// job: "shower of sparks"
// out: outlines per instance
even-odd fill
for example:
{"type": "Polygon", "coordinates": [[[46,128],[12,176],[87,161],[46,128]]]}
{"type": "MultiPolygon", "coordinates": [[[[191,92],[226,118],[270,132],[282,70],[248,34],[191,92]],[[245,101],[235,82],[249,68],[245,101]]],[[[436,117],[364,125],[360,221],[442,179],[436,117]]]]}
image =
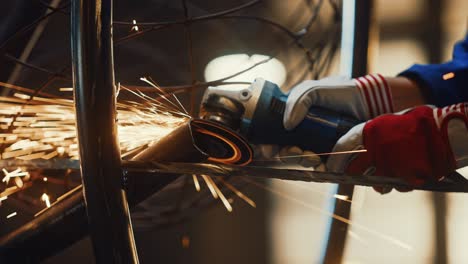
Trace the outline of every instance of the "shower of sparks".
{"type": "Polygon", "coordinates": [[[205,175],[201,175],[207,186],[211,193],[213,197],[213,198],[218,199],[218,195],[216,191],[211,183],[210,179],[209,181],[209,176],[205,175]]]}
{"type": "Polygon", "coordinates": [[[20,189],[16,186],[11,186],[13,187],[9,187],[4,190],[0,193],[0,197],[4,197],[12,194],[18,191],[20,189]]]}
{"type": "MultiPolygon", "coordinates": [[[[78,159],[78,147],[75,126],[75,117],[73,101],[66,99],[51,99],[38,97],[28,100],[29,96],[17,93],[14,97],[0,97],[0,143],[8,145],[1,154],[1,159],[21,159],[26,160],[60,158],[78,159]]],[[[142,99],[147,99],[145,103],[127,102],[118,103],[118,131],[121,150],[123,154],[139,147],[152,144],[170,132],[185,121],[186,119],[168,112],[164,106],[158,102],[149,101],[146,97],[142,99]]],[[[13,177],[22,175],[16,175],[12,173],[5,173],[4,182],[13,177]]]]}
{"type": "Polygon", "coordinates": [[[233,209],[231,205],[219,188],[216,184],[211,177],[207,176],[206,178],[207,182],[208,180],[212,186],[214,190],[217,194],[224,205],[228,212],[232,212],[233,209]]]}
{"type": "Polygon", "coordinates": [[[194,174],[192,176],[196,191],[198,191],[198,193],[201,189],[197,176],[194,174]]]}
{"type": "Polygon", "coordinates": [[[349,197],[347,195],[343,195],[335,194],[333,196],[337,199],[347,201],[349,201],[349,197]]]}
{"type": "Polygon", "coordinates": [[[18,182],[15,177],[29,176],[29,173],[27,172],[23,172],[20,167],[17,169],[11,172],[9,172],[5,169],[2,169],[4,176],[2,180],[7,186],[11,178],[15,178],[15,182],[17,185],[21,184],[21,186],[17,186],[22,188],[22,183],[18,183],[18,182]]]}
{"type": "Polygon", "coordinates": [[[221,178],[219,178],[223,184],[240,198],[253,207],[256,208],[256,205],[254,201],[248,197],[247,196],[232,185],[221,178]]]}
{"type": "Polygon", "coordinates": [[[184,107],[179,100],[175,95],[176,94],[172,94],[172,98],[179,104],[177,106],[175,103],[168,99],[166,94],[155,82],[144,77],[143,77],[139,79],[147,83],[160,92],[161,92],[161,98],[162,98],[167,102],[172,105],[177,109],[182,109],[185,114],[189,117],[187,110],[184,107]]]}
{"type": "Polygon", "coordinates": [[[17,212],[14,212],[6,216],[7,219],[11,218],[17,215],[17,212]]]}
{"type": "Polygon", "coordinates": [[[24,185],[23,180],[22,182],[21,178],[17,177],[14,178],[15,183],[18,188],[22,188],[24,185]]]}
{"type": "MultiPolygon", "coordinates": [[[[55,204],[68,197],[74,193],[82,188],[82,185],[79,185],[77,186],[71,190],[64,194],[63,194],[59,197],[52,203],[51,202],[51,207],[55,205],[55,204]]],[[[40,215],[46,211],[50,207],[47,207],[42,210],[38,212],[33,216],[36,217],[40,215]]]]}
{"type": "Polygon", "coordinates": [[[132,22],[134,26],[132,26],[131,31],[133,31],[138,32],[139,30],[139,28],[136,22],[136,20],[133,20],[132,22]]]}
{"type": "Polygon", "coordinates": [[[70,87],[62,87],[64,88],[59,88],[59,91],[64,92],[72,92],[74,89],[70,87]]]}
{"type": "Polygon", "coordinates": [[[43,193],[42,197],[41,195],[41,200],[46,203],[47,208],[50,208],[51,206],[50,200],[49,196],[45,193],[43,193]]]}
{"type": "Polygon", "coordinates": [[[356,233],[351,230],[347,230],[348,234],[351,238],[357,239],[356,240],[359,242],[365,245],[365,246],[369,246],[369,243],[360,236],[356,234],[356,233]]]}
{"type": "MultiPolygon", "coordinates": [[[[16,93],[11,97],[0,97],[0,143],[1,147],[0,158],[5,160],[9,159],[32,160],[60,158],[79,159],[78,145],[76,134],[74,102],[69,99],[54,99],[39,97],[32,97],[26,94],[16,93]]],[[[175,103],[173,98],[167,98],[163,91],[159,89],[163,95],[164,99],[171,102],[174,107],[168,107],[161,102],[138,91],[130,91],[140,99],[138,102],[132,101],[117,102],[118,134],[122,156],[134,150],[142,149],[153,144],[182,124],[189,118],[184,109],[175,103]]],[[[4,195],[10,195],[31,185],[29,172],[24,171],[20,168],[10,171],[4,168],[0,193],[4,195]],[[14,186],[9,187],[13,180],[14,186]]],[[[48,195],[44,193],[40,198],[48,207],[52,206],[48,195]]],[[[48,177],[39,177],[44,182],[48,181],[48,177]]]]}
{"type": "MultiPolygon", "coordinates": [[[[79,159],[78,145],[76,134],[74,103],[69,99],[54,99],[39,97],[34,97],[16,92],[13,97],[0,97],[0,144],[4,146],[0,154],[2,159],[12,159],[31,160],[60,158],[79,159]]],[[[137,90],[131,90],[118,84],[119,93],[123,90],[137,97],[138,101],[117,102],[118,134],[122,156],[126,156],[150,146],[185,122],[191,117],[180,101],[175,95],[165,93],[152,79],[142,78],[140,79],[149,84],[159,92],[159,98],[153,98],[137,90]]],[[[18,169],[10,172],[3,168],[4,176],[2,180],[5,190],[1,193],[5,197],[31,185],[33,181],[29,181],[29,173],[18,169]],[[8,187],[10,179],[14,180],[15,186],[8,187]]],[[[201,175],[211,193],[215,199],[220,198],[228,212],[232,212],[233,208],[213,179],[206,175],[201,175]]],[[[221,180],[221,183],[246,202],[252,206],[256,206],[253,201],[229,183],[221,180]]],[[[36,217],[62,199],[62,195],[52,204],[49,195],[44,193],[38,198],[48,206],[35,215],[36,217]]],[[[198,192],[202,189],[197,175],[193,175],[194,186],[198,192]]],[[[48,177],[38,177],[41,182],[48,182],[48,177]]],[[[72,91],[72,88],[60,88],[60,91],[72,91]]]]}
{"type": "Polygon", "coordinates": [[[322,191],[315,188],[313,188],[313,185],[301,183],[299,183],[292,181],[286,181],[288,184],[296,187],[301,188],[310,192],[311,193],[316,193],[328,199],[329,198],[333,197],[333,198],[342,200],[351,203],[355,203],[351,200],[350,200],[348,196],[335,194],[331,196],[329,192],[325,191],[322,191]]]}
{"type": "Polygon", "coordinates": [[[326,210],[318,206],[311,204],[305,202],[297,198],[270,187],[264,186],[250,179],[243,177],[242,180],[251,184],[252,185],[270,192],[282,198],[303,206],[306,208],[322,213],[335,219],[339,221],[355,227],[359,229],[382,239],[390,243],[409,251],[413,250],[412,246],[396,238],[373,229],[367,227],[344,217],[337,215],[326,210]]]}

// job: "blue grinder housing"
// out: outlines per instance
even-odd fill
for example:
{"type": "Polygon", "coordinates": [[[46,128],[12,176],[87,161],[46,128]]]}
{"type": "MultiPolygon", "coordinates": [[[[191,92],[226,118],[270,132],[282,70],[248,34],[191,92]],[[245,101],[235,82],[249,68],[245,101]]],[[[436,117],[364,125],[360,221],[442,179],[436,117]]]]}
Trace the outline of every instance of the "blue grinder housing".
{"type": "Polygon", "coordinates": [[[319,107],[311,107],[308,112],[305,118],[295,129],[288,131],[283,127],[283,116],[287,99],[289,94],[284,94],[276,84],[258,78],[253,85],[257,82],[263,82],[263,85],[254,108],[250,116],[246,114],[241,120],[240,131],[252,144],[268,144],[298,146],[305,150],[309,150],[318,153],[324,153],[331,152],[338,139],[354,126],[361,122],[354,118],[319,107]]]}

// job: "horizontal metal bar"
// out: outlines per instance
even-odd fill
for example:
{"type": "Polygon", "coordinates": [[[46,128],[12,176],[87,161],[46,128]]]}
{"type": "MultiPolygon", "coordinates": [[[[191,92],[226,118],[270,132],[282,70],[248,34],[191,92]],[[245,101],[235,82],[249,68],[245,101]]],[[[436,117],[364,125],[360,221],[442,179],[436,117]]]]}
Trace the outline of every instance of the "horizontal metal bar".
{"type": "MultiPolygon", "coordinates": [[[[130,207],[134,206],[150,195],[157,192],[182,174],[205,174],[211,176],[222,176],[262,178],[315,182],[342,183],[367,186],[400,187],[410,188],[412,187],[398,179],[374,176],[354,176],[306,170],[279,169],[270,167],[234,166],[218,164],[196,163],[172,163],[129,161],[122,161],[129,203],[130,207]]],[[[53,253],[55,249],[63,248],[80,238],[88,231],[83,197],[81,188],[77,188],[69,196],[39,215],[26,225],[5,236],[0,238],[0,260],[6,256],[15,257],[17,261],[20,256],[26,257],[21,249],[27,249],[33,243],[37,249],[35,253],[30,253],[27,257],[39,260],[53,253]],[[50,231],[54,234],[62,234],[69,231],[72,224],[73,235],[60,237],[47,235],[50,231]],[[44,238],[48,243],[35,243],[44,238]]],[[[55,159],[47,161],[40,160],[34,161],[6,160],[0,161],[0,166],[16,168],[21,167],[34,168],[79,169],[78,161],[63,159],[55,159]]],[[[468,183],[464,177],[455,174],[439,182],[415,188],[417,190],[422,190],[442,192],[468,192],[468,183]]]]}
{"type": "MultiPolygon", "coordinates": [[[[212,176],[242,176],[313,182],[342,183],[366,186],[389,187],[396,187],[413,188],[417,190],[435,191],[442,192],[468,192],[468,182],[461,176],[455,173],[444,180],[417,187],[413,187],[399,179],[376,176],[355,176],[307,170],[278,169],[270,167],[234,166],[219,164],[197,163],[181,163],[177,162],[171,163],[145,162],[131,161],[122,161],[124,173],[128,179],[139,175],[148,174],[158,177],[156,173],[171,174],[206,174],[212,176]]],[[[27,169],[79,169],[79,161],[67,159],[35,160],[29,161],[11,159],[13,160],[0,160],[0,166],[7,169],[12,168],[23,167],[27,169]]]]}
{"type": "Polygon", "coordinates": [[[153,162],[123,161],[122,164],[124,171],[128,178],[137,177],[140,175],[154,174],[156,178],[159,173],[192,174],[205,174],[211,176],[227,176],[238,177],[240,176],[297,181],[312,182],[321,182],[358,185],[364,186],[381,187],[404,188],[419,190],[447,192],[468,192],[468,181],[461,176],[454,174],[440,181],[416,187],[405,182],[401,179],[378,176],[348,175],[328,172],[321,172],[309,170],[285,169],[281,169],[269,167],[237,166],[221,164],[201,163],[189,163],[153,162]]]}

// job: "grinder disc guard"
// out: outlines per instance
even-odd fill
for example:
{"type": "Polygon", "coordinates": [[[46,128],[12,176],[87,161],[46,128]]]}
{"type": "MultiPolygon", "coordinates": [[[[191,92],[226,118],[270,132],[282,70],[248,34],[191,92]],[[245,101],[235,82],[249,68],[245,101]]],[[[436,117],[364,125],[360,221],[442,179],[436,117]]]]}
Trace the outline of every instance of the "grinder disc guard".
{"type": "Polygon", "coordinates": [[[235,130],[239,128],[241,121],[242,116],[245,110],[244,106],[240,103],[228,97],[220,95],[215,94],[211,94],[203,104],[200,110],[202,119],[216,122],[235,130]]]}
{"type": "Polygon", "coordinates": [[[211,161],[228,164],[242,165],[246,165],[252,160],[253,152],[247,141],[237,133],[231,129],[211,121],[200,119],[194,119],[190,121],[194,143],[197,147],[208,155],[208,160],[211,161]]]}

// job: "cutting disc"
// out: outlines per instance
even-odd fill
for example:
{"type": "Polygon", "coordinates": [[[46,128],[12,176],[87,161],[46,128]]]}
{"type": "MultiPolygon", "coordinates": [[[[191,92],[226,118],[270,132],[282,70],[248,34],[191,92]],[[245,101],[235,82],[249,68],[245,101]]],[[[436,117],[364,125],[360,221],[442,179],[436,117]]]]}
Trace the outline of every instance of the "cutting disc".
{"type": "Polygon", "coordinates": [[[199,148],[209,156],[208,160],[219,163],[239,165],[241,166],[246,165],[252,161],[253,153],[252,149],[246,140],[240,135],[231,129],[217,123],[211,121],[200,119],[191,119],[191,125],[194,141],[198,148],[199,148]]]}

